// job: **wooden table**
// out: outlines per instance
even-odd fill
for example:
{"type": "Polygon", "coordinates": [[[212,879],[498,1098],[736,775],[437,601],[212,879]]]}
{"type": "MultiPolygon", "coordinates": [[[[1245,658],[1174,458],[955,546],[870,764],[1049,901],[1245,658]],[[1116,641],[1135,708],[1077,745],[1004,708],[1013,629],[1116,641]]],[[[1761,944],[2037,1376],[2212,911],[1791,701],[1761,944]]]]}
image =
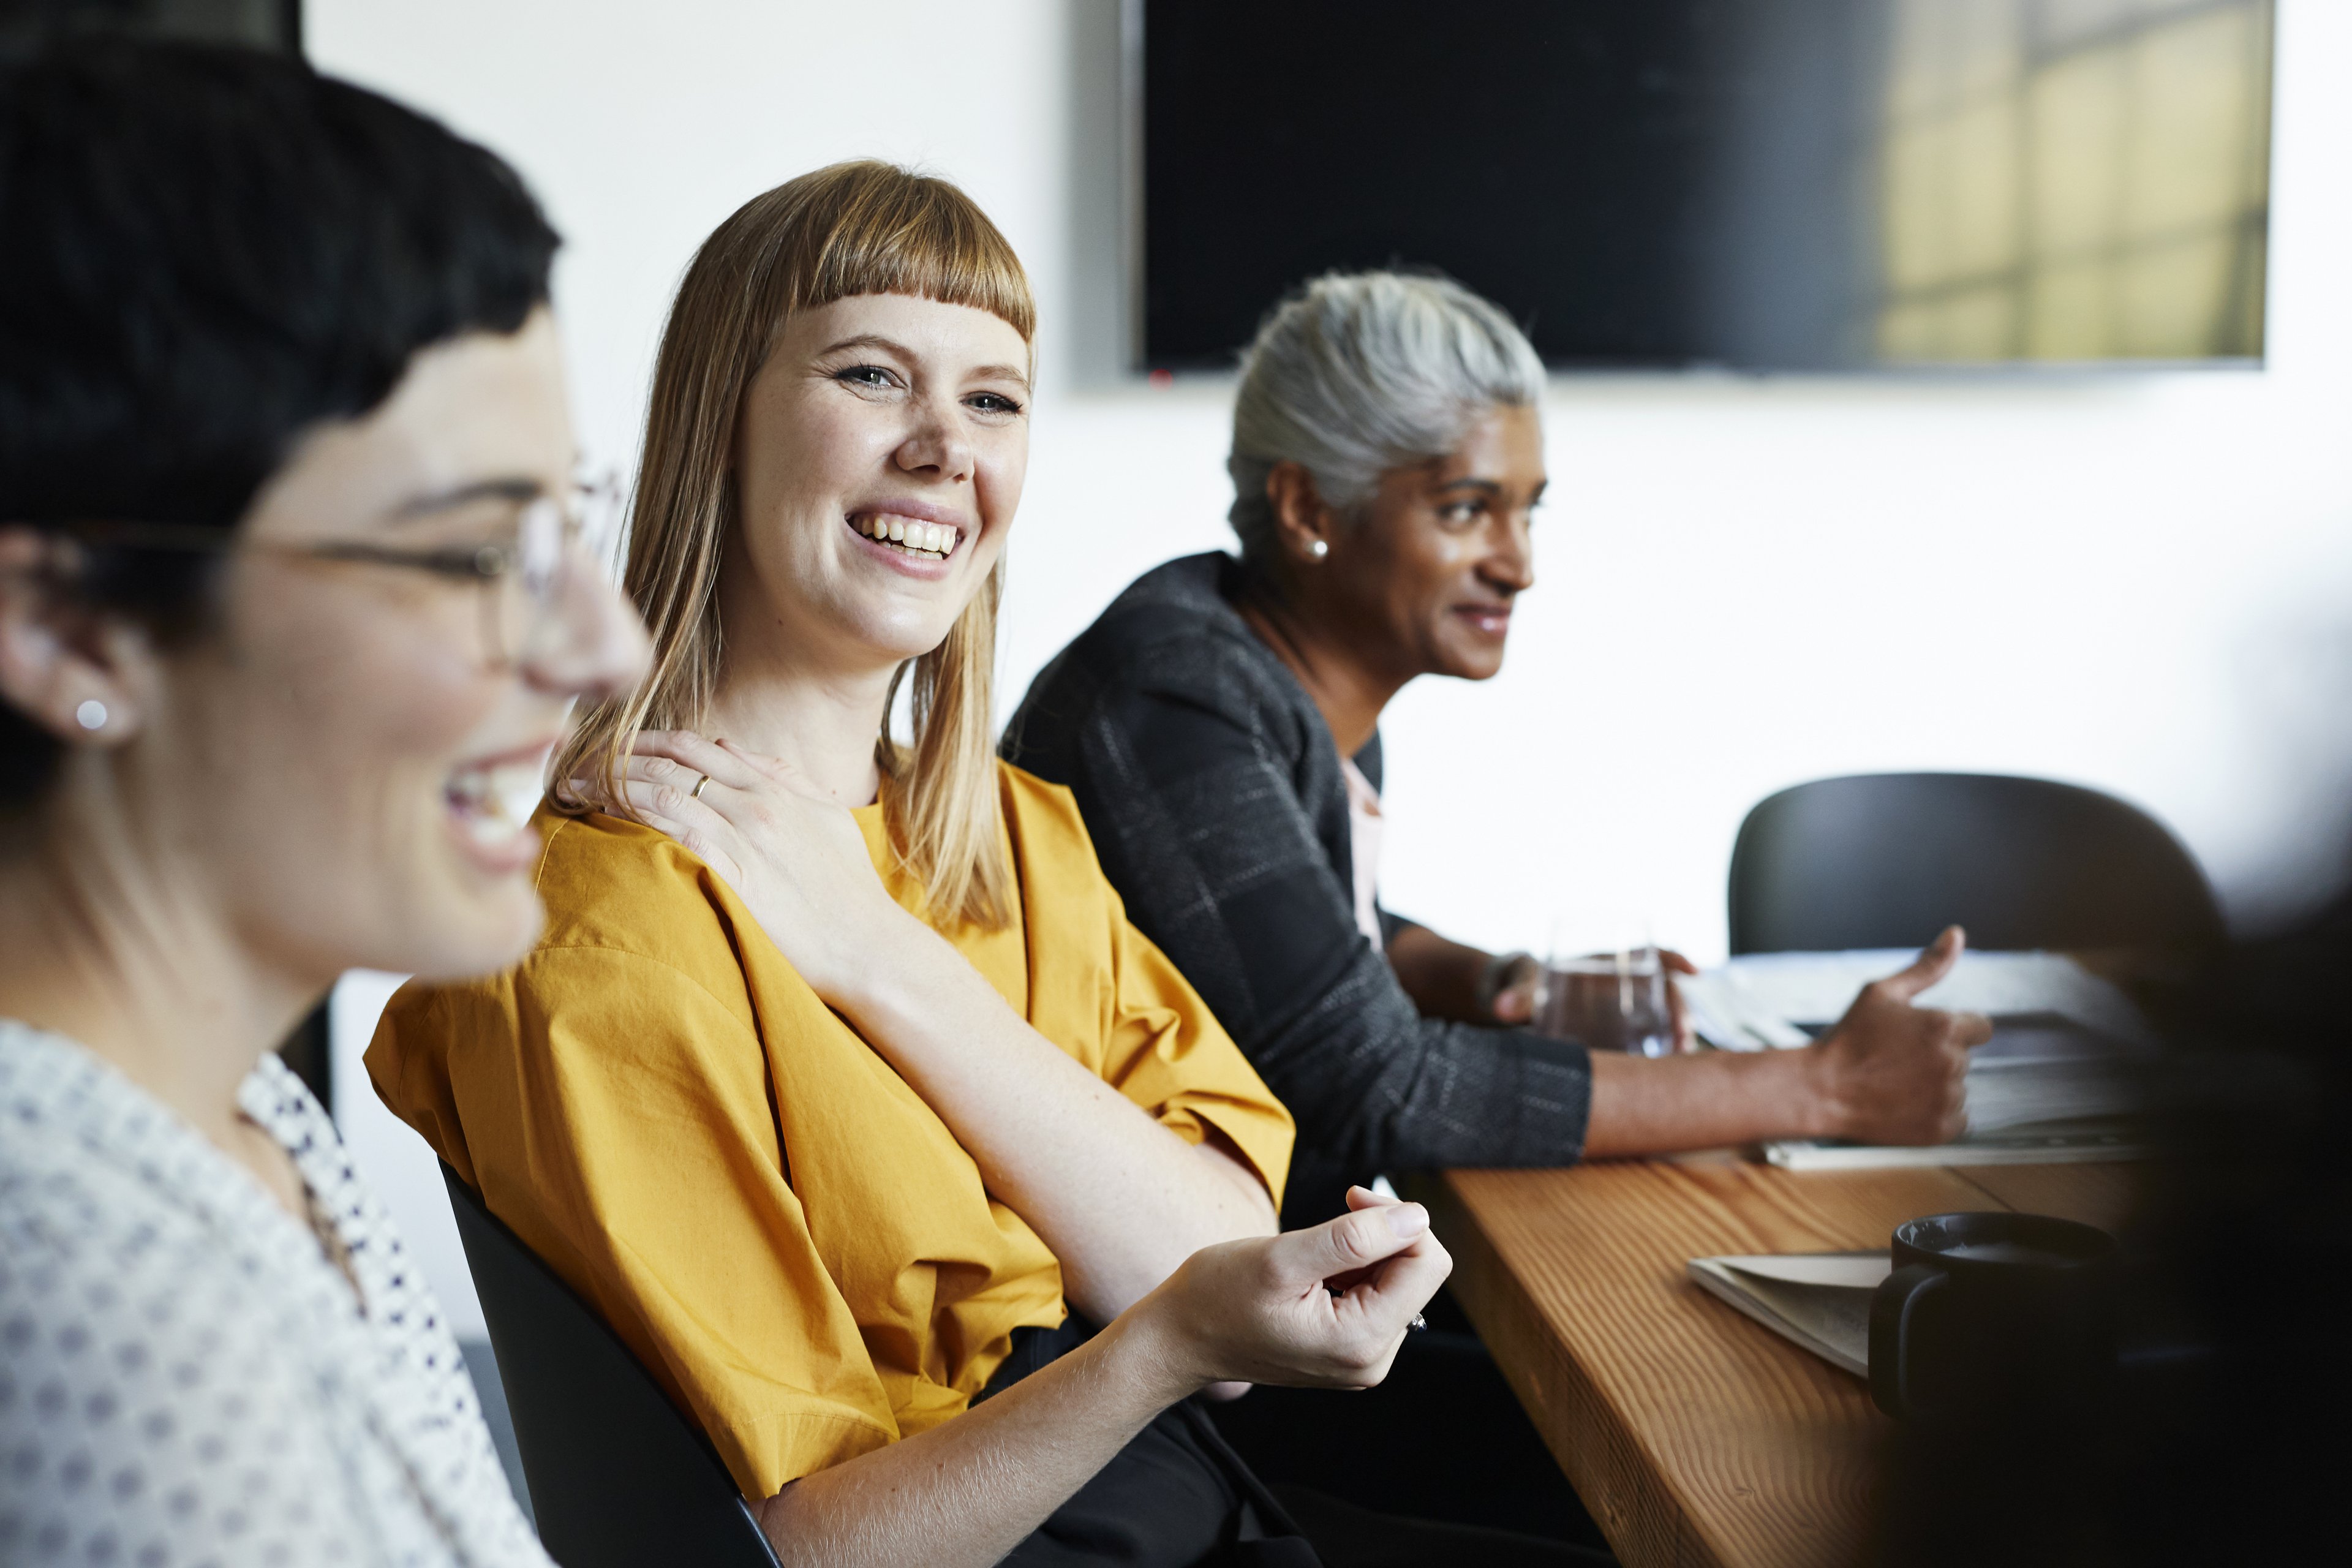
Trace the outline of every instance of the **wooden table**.
{"type": "Polygon", "coordinates": [[[2053,1214],[2112,1227],[2125,1216],[2136,1188],[2137,1168],[2116,1163],[1791,1173],[1726,1152],[1542,1171],[1454,1171],[1416,1184],[1455,1261],[1453,1288],[1548,1444],[1624,1563],[1818,1568],[1855,1561],[1865,1547],[1874,1445],[1891,1429],[1861,1382],[1733,1310],[1690,1282],[1685,1266],[1692,1257],[1883,1247],[1898,1222],[1931,1213],[2004,1207],[2053,1214]]]}

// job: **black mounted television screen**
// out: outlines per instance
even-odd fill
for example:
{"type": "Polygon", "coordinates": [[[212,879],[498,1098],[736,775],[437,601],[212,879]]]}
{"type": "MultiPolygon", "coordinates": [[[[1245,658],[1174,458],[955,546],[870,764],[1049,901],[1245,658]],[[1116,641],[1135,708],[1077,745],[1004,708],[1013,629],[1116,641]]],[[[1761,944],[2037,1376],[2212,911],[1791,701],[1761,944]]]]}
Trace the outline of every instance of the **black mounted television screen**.
{"type": "Polygon", "coordinates": [[[1273,302],[1318,272],[1390,265],[1440,270],[1492,297],[1527,326],[1548,363],[1569,370],[1717,366],[1765,371],[2050,363],[2259,362],[2263,351],[2273,0],[1142,0],[1130,25],[1140,29],[1140,363],[1150,370],[1227,367],[1273,302]]]}

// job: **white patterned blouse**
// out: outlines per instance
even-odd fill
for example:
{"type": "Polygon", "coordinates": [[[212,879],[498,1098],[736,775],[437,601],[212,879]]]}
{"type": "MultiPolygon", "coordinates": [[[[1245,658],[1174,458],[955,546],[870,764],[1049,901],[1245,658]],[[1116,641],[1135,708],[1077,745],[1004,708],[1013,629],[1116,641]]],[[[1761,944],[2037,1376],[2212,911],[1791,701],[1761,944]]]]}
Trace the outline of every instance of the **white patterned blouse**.
{"type": "Polygon", "coordinates": [[[362,1187],[323,1109],[273,1055],[242,1083],[241,1109],[287,1149],[305,1183],[318,1235],[296,1221],[243,1169],[161,1103],[69,1040],[0,1018],[0,1563],[172,1568],[247,1564],[549,1567],[512,1497],[451,1336],[378,1201],[362,1187]],[[350,1279],[326,1255],[321,1234],[345,1255],[350,1279]]]}

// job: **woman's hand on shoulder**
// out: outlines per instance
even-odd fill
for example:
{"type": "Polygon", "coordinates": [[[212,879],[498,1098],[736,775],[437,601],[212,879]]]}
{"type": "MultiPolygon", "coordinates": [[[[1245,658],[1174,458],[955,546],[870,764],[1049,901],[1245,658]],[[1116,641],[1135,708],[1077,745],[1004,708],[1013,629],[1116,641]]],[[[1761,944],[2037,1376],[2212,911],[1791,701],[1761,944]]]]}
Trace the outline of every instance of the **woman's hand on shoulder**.
{"type": "Polygon", "coordinates": [[[1174,1398],[1223,1381],[1330,1388],[1368,1388],[1381,1382],[1417,1315],[1451,1273],[1452,1258],[1430,1233],[1426,1209],[1356,1188],[1349,1193],[1350,1214],[1307,1229],[1213,1245],[1192,1254],[1170,1278],[1126,1316],[1150,1336],[1174,1398]]]}
{"type": "MultiPolygon", "coordinates": [[[[929,932],[889,898],[875,869],[862,833],[848,809],[812,789],[788,763],[685,731],[641,732],[627,763],[621,784],[635,816],[691,851],[730,886],[804,981],[828,1003],[838,1003],[868,967],[877,942],[904,942],[910,931],[929,932]]],[[[571,789],[584,795],[593,785],[575,779],[571,789]]]]}

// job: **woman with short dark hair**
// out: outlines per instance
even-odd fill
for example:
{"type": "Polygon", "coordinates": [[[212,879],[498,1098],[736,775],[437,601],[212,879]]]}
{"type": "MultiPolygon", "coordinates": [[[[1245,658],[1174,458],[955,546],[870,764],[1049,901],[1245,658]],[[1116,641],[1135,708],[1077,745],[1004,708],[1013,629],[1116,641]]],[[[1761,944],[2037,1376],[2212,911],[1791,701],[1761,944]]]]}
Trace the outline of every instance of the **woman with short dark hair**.
{"type": "Polygon", "coordinates": [[[513,961],[540,929],[526,812],[570,704],[631,684],[642,666],[643,631],[595,568],[569,480],[574,449],[546,289],[556,237],[511,172],[489,153],[381,98],[270,57],[223,49],[85,47],[0,70],[0,1559],[8,1563],[546,1564],[511,1495],[441,1313],[315,1099],[269,1051],[350,967],[463,976],[513,961]]]}

